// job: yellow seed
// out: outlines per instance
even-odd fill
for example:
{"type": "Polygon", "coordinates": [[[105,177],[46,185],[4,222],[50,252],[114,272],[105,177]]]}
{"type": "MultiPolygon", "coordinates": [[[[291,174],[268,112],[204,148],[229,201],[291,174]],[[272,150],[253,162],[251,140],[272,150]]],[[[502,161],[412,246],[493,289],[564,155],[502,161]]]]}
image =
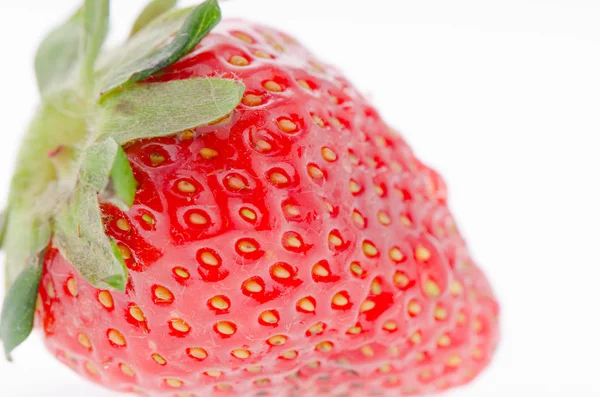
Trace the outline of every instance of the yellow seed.
{"type": "Polygon", "coordinates": [[[461,312],[460,311],[457,315],[457,321],[456,321],[458,325],[463,325],[466,321],[466,317],[465,313],[461,312]]]}
{"type": "Polygon", "coordinates": [[[483,329],[483,325],[481,321],[477,319],[474,319],[472,323],[472,328],[476,333],[480,333],[483,329]]]}
{"type": "Polygon", "coordinates": [[[93,375],[97,375],[99,371],[98,370],[92,363],[88,362],[87,361],[85,365],[87,370],[93,375]]]}
{"type": "Polygon", "coordinates": [[[421,262],[425,262],[429,260],[431,257],[431,252],[426,248],[421,245],[418,245],[415,251],[415,256],[417,260],[421,262]]]}
{"type": "Polygon", "coordinates": [[[129,310],[130,315],[136,320],[140,322],[142,322],[146,320],[145,316],[141,309],[137,306],[131,306],[129,310]]]}
{"type": "Polygon", "coordinates": [[[261,292],[264,288],[256,281],[251,279],[244,282],[243,287],[246,291],[253,293],[257,293],[261,292]]]}
{"type": "Polygon", "coordinates": [[[232,176],[234,177],[229,178],[227,182],[229,188],[236,191],[240,191],[248,188],[242,179],[236,176],[232,176]]]}
{"type": "Polygon", "coordinates": [[[243,56],[235,55],[230,58],[229,63],[235,66],[239,66],[241,67],[249,65],[249,64],[248,60],[244,57],[243,56]]]}
{"type": "Polygon", "coordinates": [[[240,359],[247,359],[249,356],[250,358],[251,353],[249,350],[243,349],[236,349],[232,351],[232,355],[240,359]]]}
{"type": "Polygon", "coordinates": [[[321,352],[325,353],[330,352],[333,350],[333,345],[331,342],[327,341],[323,342],[320,342],[320,343],[316,345],[316,349],[321,352]]]}
{"type": "Polygon", "coordinates": [[[437,345],[441,347],[445,347],[450,346],[451,342],[451,340],[449,336],[445,334],[441,336],[440,336],[437,341],[437,345]]]}
{"type": "Polygon", "coordinates": [[[126,260],[130,259],[132,256],[131,250],[127,247],[121,244],[118,244],[119,251],[123,259],[126,260]]]}
{"type": "Polygon", "coordinates": [[[371,346],[365,345],[367,346],[363,346],[361,349],[362,354],[366,356],[367,357],[373,357],[374,355],[374,351],[371,346]]]}
{"type": "Polygon", "coordinates": [[[165,383],[170,387],[174,388],[178,388],[182,387],[183,383],[182,381],[177,379],[171,378],[167,378],[166,380],[165,378],[165,383]]]}
{"type": "Polygon", "coordinates": [[[375,295],[379,295],[382,293],[382,289],[381,284],[379,280],[374,280],[372,281],[370,289],[372,294],[373,293],[375,295]]]}
{"type": "Polygon", "coordinates": [[[381,185],[375,185],[374,189],[375,189],[376,194],[381,197],[383,197],[385,193],[385,191],[381,185]]]}
{"type": "Polygon", "coordinates": [[[477,360],[482,358],[483,356],[483,351],[479,348],[475,348],[472,353],[472,358],[476,359],[477,360]]]}
{"type": "Polygon", "coordinates": [[[389,364],[383,364],[383,365],[379,367],[379,371],[383,373],[387,373],[391,372],[392,368],[393,367],[389,364]]]}
{"type": "Polygon", "coordinates": [[[231,34],[233,35],[233,36],[244,42],[248,44],[253,44],[254,42],[254,40],[249,36],[244,33],[240,32],[236,32],[231,34]]]}
{"type": "Polygon", "coordinates": [[[170,322],[171,325],[174,330],[184,333],[188,333],[191,329],[190,327],[184,320],[180,319],[171,319],[170,322]]]}
{"type": "Polygon", "coordinates": [[[255,244],[248,240],[240,240],[237,245],[238,248],[241,252],[246,253],[251,253],[256,251],[257,250],[257,246],[255,244]]]}
{"type": "Polygon", "coordinates": [[[304,80],[299,80],[297,81],[300,86],[307,90],[312,90],[311,86],[304,80]]]}
{"type": "Polygon", "coordinates": [[[297,126],[293,121],[289,119],[283,118],[278,121],[279,128],[284,132],[287,133],[291,133],[296,131],[298,127],[297,126]]]}
{"type": "Polygon", "coordinates": [[[172,293],[166,288],[161,286],[157,286],[154,291],[155,299],[158,303],[168,303],[173,301],[174,297],[172,293]]]}
{"type": "Polygon", "coordinates": [[[296,358],[298,354],[296,351],[292,350],[284,352],[281,355],[282,358],[287,359],[291,359],[289,360],[296,358]]]}
{"type": "Polygon", "coordinates": [[[393,281],[396,286],[400,288],[405,288],[409,285],[410,281],[410,280],[406,274],[399,271],[395,273],[393,277],[393,281]]]}
{"type": "Polygon", "coordinates": [[[410,341],[415,344],[420,344],[422,341],[423,340],[422,335],[419,331],[417,331],[410,336],[410,341]]]}
{"type": "Polygon", "coordinates": [[[264,311],[264,312],[260,314],[260,319],[264,322],[270,324],[275,324],[279,321],[277,316],[276,315],[273,311],[264,311]]]}
{"type": "Polygon", "coordinates": [[[112,296],[110,292],[108,291],[100,291],[98,295],[98,300],[101,304],[103,306],[108,309],[114,308],[114,304],[112,296]]]}
{"type": "Polygon", "coordinates": [[[404,226],[409,227],[412,225],[412,221],[405,215],[401,215],[400,217],[400,221],[404,226]]]}
{"type": "Polygon", "coordinates": [[[324,203],[325,207],[329,213],[333,213],[334,211],[334,209],[332,205],[326,200],[324,200],[324,203]]]}
{"type": "Polygon", "coordinates": [[[193,130],[189,129],[184,131],[181,134],[181,139],[185,140],[189,140],[194,138],[195,137],[195,133],[193,130]]]}
{"type": "Polygon", "coordinates": [[[88,336],[86,334],[80,333],[78,335],[78,340],[81,345],[87,349],[91,349],[92,346],[88,336]]]}
{"type": "Polygon", "coordinates": [[[174,274],[180,278],[184,279],[188,279],[190,276],[189,272],[185,269],[180,267],[177,267],[173,269],[174,274]]]}
{"type": "Polygon", "coordinates": [[[349,334],[356,335],[361,333],[362,331],[362,327],[356,325],[349,328],[348,327],[347,333],[349,334]]]}
{"type": "Polygon", "coordinates": [[[67,288],[71,296],[76,297],[78,294],[78,290],[76,280],[72,277],[70,277],[67,281],[67,288]]]}
{"type": "Polygon", "coordinates": [[[355,195],[356,194],[358,194],[362,189],[362,188],[356,181],[352,180],[351,180],[349,184],[350,192],[355,195]]]}
{"type": "Polygon", "coordinates": [[[320,322],[315,324],[309,328],[308,332],[313,335],[321,333],[324,331],[324,324],[320,322]]]}
{"type": "Polygon", "coordinates": [[[205,147],[200,150],[200,155],[205,159],[212,159],[218,156],[219,152],[211,148],[205,147]]]}
{"type": "Polygon", "coordinates": [[[339,247],[343,245],[343,241],[338,235],[331,233],[330,232],[328,239],[329,243],[334,246],[337,247],[339,247]]]}
{"type": "Polygon", "coordinates": [[[205,225],[209,222],[208,221],[202,214],[198,213],[191,213],[189,217],[189,220],[191,224],[198,225],[205,225]]]}
{"type": "Polygon", "coordinates": [[[447,359],[446,364],[448,367],[455,368],[459,366],[462,362],[462,360],[460,356],[456,354],[453,354],[447,359]]]}
{"type": "Polygon", "coordinates": [[[266,81],[263,86],[267,90],[273,92],[281,92],[282,90],[282,86],[277,83],[273,81],[266,81]]]}
{"type": "Polygon", "coordinates": [[[431,379],[433,375],[432,371],[430,370],[422,370],[419,375],[421,379],[426,380],[431,379]]]}
{"type": "Polygon", "coordinates": [[[257,150],[259,150],[263,152],[267,152],[271,150],[272,149],[272,145],[266,141],[264,140],[259,140],[255,142],[255,146],[257,150]]]}
{"type": "Polygon", "coordinates": [[[191,182],[184,180],[178,182],[177,187],[180,192],[185,193],[194,193],[196,190],[196,188],[191,182]]]}
{"type": "Polygon", "coordinates": [[[307,312],[314,312],[316,308],[315,307],[314,303],[308,298],[303,298],[298,301],[297,306],[301,308],[303,310],[307,312]]]}
{"type": "Polygon", "coordinates": [[[428,297],[432,298],[436,298],[440,296],[441,292],[440,288],[438,284],[432,280],[428,279],[429,280],[426,280],[423,286],[425,292],[428,297]]]}
{"type": "Polygon", "coordinates": [[[55,298],[56,295],[53,283],[50,281],[48,281],[45,286],[46,292],[49,298],[51,299],[55,298]]]}
{"type": "Polygon", "coordinates": [[[337,160],[337,155],[334,151],[327,147],[323,147],[321,150],[321,152],[323,159],[329,162],[333,162],[337,160]]]}
{"type": "Polygon", "coordinates": [[[268,339],[268,343],[271,345],[278,346],[285,344],[287,341],[287,337],[283,335],[274,335],[268,339]]]}
{"type": "Polygon", "coordinates": [[[165,162],[166,160],[166,158],[162,155],[158,153],[151,153],[149,157],[152,166],[157,166],[165,162]]]}
{"type": "Polygon", "coordinates": [[[272,56],[266,52],[261,50],[258,50],[254,52],[254,55],[257,57],[265,59],[272,59],[272,56]]]}
{"type": "Polygon", "coordinates": [[[288,183],[289,183],[289,178],[285,175],[279,172],[272,172],[269,177],[272,184],[276,185],[284,185],[288,183]]]}
{"type": "Polygon", "coordinates": [[[116,221],[116,225],[120,230],[125,231],[130,231],[131,229],[131,227],[128,221],[124,218],[121,218],[116,221]]]}
{"type": "Polygon", "coordinates": [[[279,278],[290,278],[292,275],[286,268],[280,265],[277,265],[273,267],[272,272],[274,277],[279,278]]]}
{"type": "Polygon", "coordinates": [[[359,263],[355,262],[354,262],[350,264],[350,269],[353,274],[357,276],[361,276],[363,273],[364,272],[362,268],[359,263]]]}
{"type": "Polygon", "coordinates": [[[320,117],[316,115],[312,115],[312,118],[315,123],[316,124],[320,127],[323,128],[325,127],[325,123],[323,119],[320,117]]]}
{"type": "Polygon", "coordinates": [[[165,359],[159,354],[158,353],[154,353],[152,356],[153,360],[161,366],[166,364],[167,363],[165,359]]]}
{"type": "Polygon", "coordinates": [[[307,363],[307,367],[312,369],[316,369],[320,367],[320,365],[321,365],[319,361],[313,361],[315,362],[311,362],[307,363]]]}
{"type": "Polygon", "coordinates": [[[378,254],[378,250],[372,243],[364,241],[366,242],[363,242],[362,247],[364,254],[368,257],[376,257],[378,254]]]}
{"type": "Polygon", "coordinates": [[[259,95],[248,94],[243,97],[242,101],[246,106],[253,107],[258,106],[262,104],[262,99],[259,95]]]}
{"type": "Polygon", "coordinates": [[[314,165],[310,164],[312,165],[308,165],[307,169],[309,174],[311,178],[316,179],[322,179],[324,178],[324,174],[323,172],[318,166],[314,165]]]}
{"type": "Polygon", "coordinates": [[[417,353],[417,354],[415,358],[417,362],[421,362],[425,360],[426,357],[424,353],[421,352],[417,353]]]}
{"type": "Polygon", "coordinates": [[[458,281],[454,280],[450,285],[450,293],[454,296],[458,296],[462,294],[463,292],[463,286],[458,281]]]}
{"type": "Polygon", "coordinates": [[[216,266],[220,265],[220,263],[217,257],[213,254],[207,251],[205,251],[201,253],[201,259],[204,264],[211,266],[216,266]]]}
{"type": "Polygon", "coordinates": [[[333,117],[330,119],[330,123],[336,127],[336,128],[340,129],[344,126],[343,125],[339,119],[335,117],[333,117]]]}
{"type": "Polygon", "coordinates": [[[222,375],[222,371],[216,370],[209,370],[205,372],[206,375],[210,377],[218,378],[222,375]]]}
{"type": "Polygon", "coordinates": [[[216,327],[218,332],[225,335],[233,335],[236,331],[233,324],[228,322],[222,321],[217,323],[216,327]]]}
{"type": "Polygon", "coordinates": [[[383,225],[387,225],[391,224],[391,220],[386,212],[379,212],[378,214],[378,218],[379,222],[383,225]]]}
{"type": "Polygon", "coordinates": [[[352,217],[354,222],[358,227],[363,228],[365,227],[366,223],[366,222],[363,216],[357,211],[353,211],[352,217]]]}
{"type": "Polygon", "coordinates": [[[341,293],[336,293],[333,298],[332,301],[333,305],[336,306],[341,307],[346,306],[349,302],[348,298],[343,294],[341,293]]]}
{"type": "Polygon", "coordinates": [[[298,237],[294,236],[290,236],[286,238],[286,245],[289,247],[295,248],[299,248],[302,247],[302,242],[298,237]]]}
{"type": "Polygon", "coordinates": [[[124,375],[131,377],[135,376],[135,373],[131,367],[125,364],[120,364],[120,369],[124,375]]]}
{"type": "Polygon", "coordinates": [[[361,312],[365,312],[373,309],[376,305],[374,301],[370,300],[366,300],[361,304],[360,311],[361,312]]]}
{"type": "Polygon", "coordinates": [[[193,348],[191,348],[188,350],[188,354],[193,357],[201,360],[205,359],[208,355],[205,349],[197,347],[193,348]]]}
{"type": "Polygon", "coordinates": [[[124,337],[119,331],[114,329],[110,329],[108,333],[108,339],[114,344],[118,346],[124,346],[126,345],[126,341],[124,337]]]}
{"type": "Polygon", "coordinates": [[[408,305],[408,312],[411,316],[415,316],[421,313],[422,309],[420,304],[419,303],[415,301],[411,301],[408,305]]]}
{"type": "Polygon", "coordinates": [[[443,307],[437,306],[434,312],[434,316],[436,320],[441,321],[446,319],[447,317],[447,312],[443,307]]]}
{"type": "Polygon", "coordinates": [[[246,368],[246,372],[247,371],[251,373],[258,373],[262,372],[262,367],[257,365],[255,366],[251,366],[246,368]]]}
{"type": "Polygon", "coordinates": [[[254,384],[258,386],[265,386],[270,384],[270,380],[267,378],[261,378],[263,379],[259,379],[255,381],[254,380],[254,384]]]}
{"type": "Polygon", "coordinates": [[[399,262],[403,260],[404,258],[404,256],[398,247],[392,247],[394,248],[390,249],[389,254],[390,259],[396,262],[399,262]]]}
{"type": "Polygon", "coordinates": [[[397,328],[398,327],[396,322],[392,320],[388,320],[383,324],[383,328],[388,331],[395,331],[397,328]]]}
{"type": "Polygon", "coordinates": [[[230,307],[229,303],[222,297],[220,296],[217,296],[213,297],[209,300],[209,304],[214,308],[220,310],[225,310],[229,308],[230,307]]]}
{"type": "Polygon", "coordinates": [[[152,225],[154,224],[154,220],[148,213],[142,215],[142,220],[148,225],[152,225]]]}
{"type": "Polygon", "coordinates": [[[289,204],[285,206],[285,210],[289,216],[296,217],[301,215],[300,209],[297,206],[289,204]]]}
{"type": "Polygon", "coordinates": [[[331,274],[329,272],[323,265],[319,264],[315,264],[312,269],[312,274],[316,276],[323,277],[327,277],[331,274]]]}
{"type": "Polygon", "coordinates": [[[253,210],[246,208],[242,208],[240,212],[241,216],[247,219],[248,220],[253,221],[257,219],[257,215],[256,214],[253,210]]]}

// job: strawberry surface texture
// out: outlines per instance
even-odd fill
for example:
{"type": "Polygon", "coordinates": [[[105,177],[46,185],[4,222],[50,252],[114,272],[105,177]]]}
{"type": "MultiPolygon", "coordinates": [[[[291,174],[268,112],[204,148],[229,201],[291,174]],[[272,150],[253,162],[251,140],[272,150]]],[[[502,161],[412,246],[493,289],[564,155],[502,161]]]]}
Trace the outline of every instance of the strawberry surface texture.
{"type": "Polygon", "coordinates": [[[498,341],[498,306],[488,283],[474,262],[448,208],[446,186],[438,174],[418,160],[403,138],[388,126],[363,96],[335,69],[320,62],[294,39],[270,28],[237,20],[224,20],[187,55],[144,83],[214,77],[238,80],[247,86],[242,100],[230,116],[210,125],[189,129],[172,136],[131,141],[124,146],[138,185],[134,205],[125,211],[107,201],[100,202],[106,234],[116,241],[130,276],[124,293],[91,286],[51,243],[44,262],[35,317],[51,353],[86,378],[118,391],[170,397],[248,396],[405,396],[437,393],[469,382],[488,365],[498,341]]]}

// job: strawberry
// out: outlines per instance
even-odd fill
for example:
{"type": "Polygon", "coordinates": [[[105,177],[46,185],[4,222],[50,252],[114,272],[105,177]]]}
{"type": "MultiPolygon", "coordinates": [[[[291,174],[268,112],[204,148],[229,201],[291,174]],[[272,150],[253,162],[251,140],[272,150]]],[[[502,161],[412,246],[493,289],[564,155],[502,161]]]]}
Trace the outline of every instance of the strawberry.
{"type": "MultiPolygon", "coordinates": [[[[51,206],[47,238],[38,218],[28,230],[39,249],[27,256],[29,265],[13,283],[31,294],[8,294],[2,338],[11,343],[11,301],[28,302],[51,353],[86,378],[116,390],[160,396],[274,395],[313,396],[415,395],[437,392],[469,382],[486,367],[498,342],[498,307],[487,281],[470,256],[447,205],[446,185],[437,173],[420,162],[403,140],[337,70],[318,61],[294,39],[270,28],[241,21],[225,21],[199,35],[203,40],[163,62],[158,71],[153,63],[130,85],[117,84],[101,91],[95,106],[100,127],[119,144],[88,147],[83,160],[71,154],[76,146],[63,141],[47,156],[58,171],[45,181],[67,178],[75,158],[77,174],[64,202],[51,206]],[[217,110],[185,127],[179,121],[193,101],[212,103],[217,110]],[[107,184],[83,184],[109,152],[113,152],[107,184]],[[96,217],[110,250],[99,250],[92,216],[96,217]],[[101,261],[108,254],[118,263],[107,273],[101,261]],[[88,186],[100,187],[87,196],[77,196],[88,186]],[[150,91],[156,87],[177,87],[170,93],[150,91]],[[132,191],[136,199],[128,202],[126,191],[132,191]],[[151,101],[151,111],[137,112],[151,101]],[[118,265],[127,266],[121,279],[118,265]]],[[[212,0],[195,9],[179,27],[183,31],[219,8],[212,0]]],[[[161,24],[141,18],[131,39],[158,31],[161,24]]],[[[21,226],[17,204],[10,201],[7,234],[21,226]]],[[[103,3],[87,1],[83,19],[92,25],[103,3]]],[[[173,13],[158,17],[167,25],[173,13]]],[[[39,197],[56,200],[45,190],[39,197]]]]}

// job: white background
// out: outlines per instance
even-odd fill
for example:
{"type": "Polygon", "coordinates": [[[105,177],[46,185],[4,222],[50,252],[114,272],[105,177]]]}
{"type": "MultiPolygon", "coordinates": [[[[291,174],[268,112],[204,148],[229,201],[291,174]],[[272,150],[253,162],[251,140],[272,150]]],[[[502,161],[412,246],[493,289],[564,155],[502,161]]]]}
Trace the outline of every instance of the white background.
{"type": "MultiPolygon", "coordinates": [[[[502,305],[503,342],[492,367],[470,387],[451,394],[455,397],[478,396],[600,396],[599,368],[600,346],[600,73],[600,2],[596,0],[286,0],[237,0],[224,4],[224,14],[264,22],[292,33],[326,61],[337,65],[370,97],[388,121],[402,130],[420,157],[443,173],[450,188],[452,207],[476,257],[492,281],[502,305]]],[[[31,64],[36,46],[47,30],[70,13],[78,5],[78,0],[1,0],[0,5],[0,194],[5,198],[16,147],[38,100],[31,64]]],[[[0,394],[7,396],[68,396],[109,397],[113,394],[90,385],[51,359],[36,335],[15,353],[16,364],[0,363],[0,394]]],[[[144,0],[113,0],[113,40],[123,37],[144,0]]]]}

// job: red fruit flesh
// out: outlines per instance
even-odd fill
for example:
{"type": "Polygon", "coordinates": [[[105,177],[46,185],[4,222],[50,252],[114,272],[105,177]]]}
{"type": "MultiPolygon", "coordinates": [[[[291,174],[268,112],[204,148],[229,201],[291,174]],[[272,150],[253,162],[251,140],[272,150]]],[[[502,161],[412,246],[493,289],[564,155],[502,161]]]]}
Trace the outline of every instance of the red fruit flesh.
{"type": "Polygon", "coordinates": [[[468,382],[486,366],[498,341],[497,306],[487,281],[472,261],[447,207],[445,185],[438,175],[417,160],[405,142],[385,124],[360,94],[335,70],[319,63],[291,38],[267,28],[231,21],[220,24],[193,53],[167,70],[159,79],[168,80],[210,75],[234,77],[247,84],[246,96],[230,120],[170,137],[133,143],[126,150],[139,183],[135,205],[127,214],[108,204],[102,205],[107,232],[122,248],[131,278],[125,295],[92,288],[54,248],[46,259],[37,318],[52,353],[87,378],[120,391],[143,391],[149,395],[164,396],[315,396],[412,395],[439,391],[468,382]]]}

